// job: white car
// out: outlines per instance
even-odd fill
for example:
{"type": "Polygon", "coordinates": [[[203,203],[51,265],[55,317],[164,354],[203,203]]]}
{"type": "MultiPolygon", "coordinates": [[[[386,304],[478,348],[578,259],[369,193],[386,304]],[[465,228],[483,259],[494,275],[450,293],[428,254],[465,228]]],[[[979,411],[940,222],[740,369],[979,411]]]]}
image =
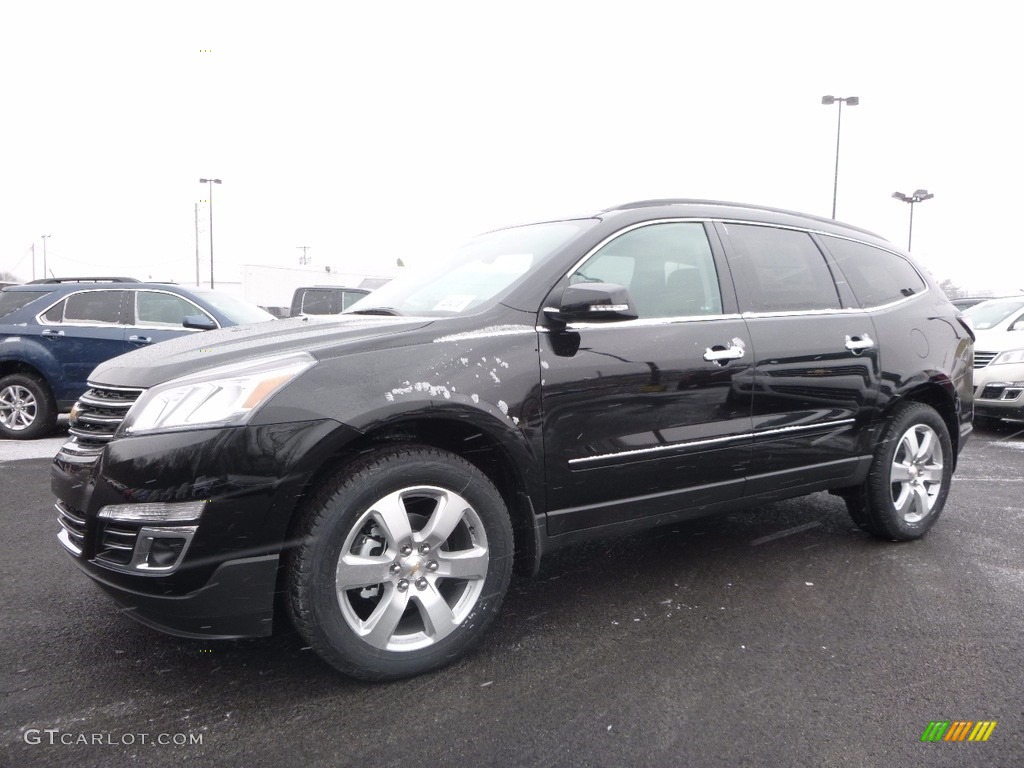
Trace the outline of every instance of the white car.
{"type": "Polygon", "coordinates": [[[964,313],[972,322],[977,335],[974,357],[975,413],[977,419],[1024,419],[1024,296],[988,300],[969,308],[964,313]]]}

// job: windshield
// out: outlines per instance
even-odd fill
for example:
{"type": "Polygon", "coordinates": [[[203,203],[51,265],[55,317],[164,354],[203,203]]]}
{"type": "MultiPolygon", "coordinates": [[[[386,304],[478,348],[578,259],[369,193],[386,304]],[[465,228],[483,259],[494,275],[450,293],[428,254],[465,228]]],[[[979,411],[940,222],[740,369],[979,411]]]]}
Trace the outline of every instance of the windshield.
{"type": "Polygon", "coordinates": [[[970,318],[976,330],[984,330],[993,328],[1014,313],[1024,308],[1024,298],[987,301],[964,310],[963,314],[970,318]]]}
{"type": "Polygon", "coordinates": [[[275,319],[274,315],[251,303],[228,294],[216,291],[196,291],[197,294],[235,323],[240,324],[252,323],[275,319]]]}
{"type": "Polygon", "coordinates": [[[472,313],[499,299],[520,282],[533,269],[584,228],[593,225],[593,220],[574,220],[510,228],[481,235],[468,242],[449,258],[396,279],[351,306],[345,313],[377,311],[404,315],[447,316],[472,313]]]}

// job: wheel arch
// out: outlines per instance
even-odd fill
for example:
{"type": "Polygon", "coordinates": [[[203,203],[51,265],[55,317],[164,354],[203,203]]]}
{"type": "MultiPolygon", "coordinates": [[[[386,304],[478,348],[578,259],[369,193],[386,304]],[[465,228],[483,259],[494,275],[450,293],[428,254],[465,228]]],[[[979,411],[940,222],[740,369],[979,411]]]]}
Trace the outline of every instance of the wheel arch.
{"type": "Polygon", "coordinates": [[[917,402],[933,408],[941,417],[947,428],[953,449],[953,470],[956,468],[960,446],[959,410],[955,386],[949,378],[939,374],[935,374],[925,380],[919,380],[912,383],[887,403],[883,416],[884,421],[888,420],[895,408],[904,403],[917,402]]]}

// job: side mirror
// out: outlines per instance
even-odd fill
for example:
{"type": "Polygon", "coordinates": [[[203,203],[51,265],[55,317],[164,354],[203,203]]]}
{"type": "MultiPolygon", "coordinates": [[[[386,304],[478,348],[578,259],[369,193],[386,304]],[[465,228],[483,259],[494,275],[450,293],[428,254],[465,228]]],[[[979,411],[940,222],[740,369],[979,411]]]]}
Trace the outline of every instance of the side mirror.
{"type": "Polygon", "coordinates": [[[1024,318],[1018,320],[1011,324],[1009,328],[1010,331],[1024,331],[1024,318]]]}
{"type": "Polygon", "coordinates": [[[187,329],[206,330],[215,330],[218,326],[213,320],[206,316],[197,314],[193,315],[185,316],[182,321],[182,326],[187,329]]]}
{"type": "Polygon", "coordinates": [[[565,287],[558,307],[545,308],[545,313],[549,318],[565,323],[586,321],[591,322],[601,322],[637,319],[638,314],[629,293],[628,289],[620,285],[604,283],[580,283],[565,287]]]}

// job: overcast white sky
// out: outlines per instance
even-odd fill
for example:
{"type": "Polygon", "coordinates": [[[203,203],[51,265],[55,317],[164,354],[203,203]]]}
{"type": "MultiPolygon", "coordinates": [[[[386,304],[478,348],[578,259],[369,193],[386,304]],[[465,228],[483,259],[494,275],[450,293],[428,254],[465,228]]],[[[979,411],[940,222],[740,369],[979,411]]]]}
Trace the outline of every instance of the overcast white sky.
{"type": "MultiPolygon", "coordinates": [[[[632,200],[659,197],[698,197],[747,202],[831,215],[837,109],[820,104],[821,95],[860,96],[860,106],[844,108],[837,216],[906,246],[909,206],[892,199],[892,192],[928,188],[936,198],[915,207],[913,253],[936,275],[975,290],[1024,291],[1024,261],[1015,233],[1022,170],[1019,30],[1002,5],[913,2],[531,2],[247,3],[237,2],[113,3],[7,3],[0,32],[3,164],[0,194],[0,270],[32,278],[30,244],[37,244],[37,276],[42,276],[42,234],[48,234],[48,267],[59,276],[100,273],[195,281],[194,203],[207,199],[203,176],[220,177],[213,206],[217,280],[238,280],[243,263],[297,265],[304,244],[315,266],[365,272],[400,259],[415,266],[484,229],[590,211],[632,200]]],[[[202,274],[208,280],[207,206],[200,206],[202,274]]]]}

